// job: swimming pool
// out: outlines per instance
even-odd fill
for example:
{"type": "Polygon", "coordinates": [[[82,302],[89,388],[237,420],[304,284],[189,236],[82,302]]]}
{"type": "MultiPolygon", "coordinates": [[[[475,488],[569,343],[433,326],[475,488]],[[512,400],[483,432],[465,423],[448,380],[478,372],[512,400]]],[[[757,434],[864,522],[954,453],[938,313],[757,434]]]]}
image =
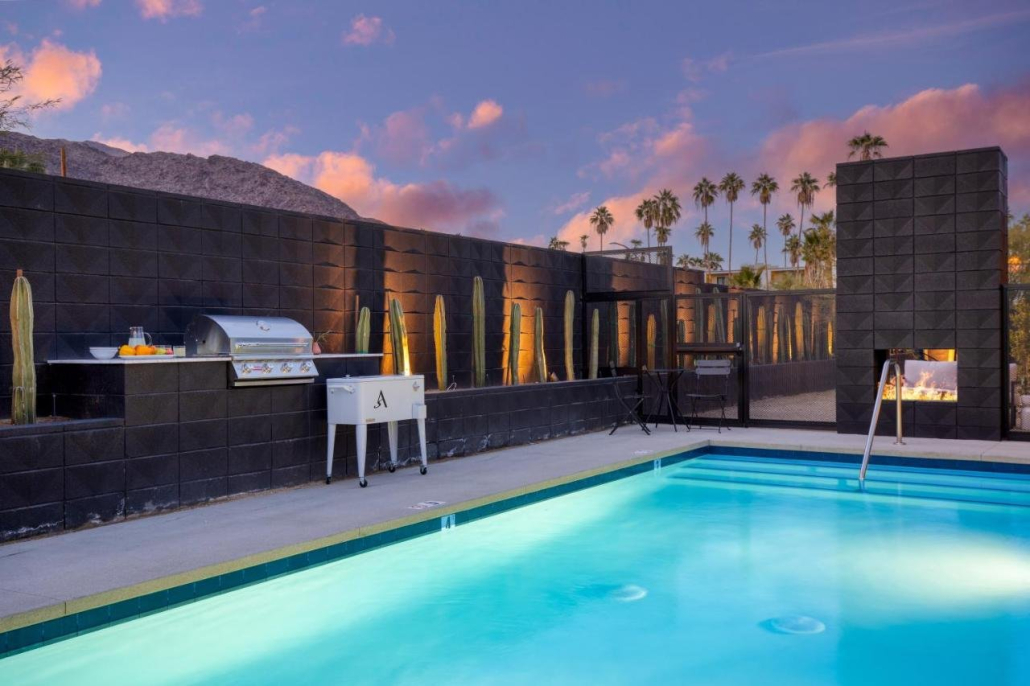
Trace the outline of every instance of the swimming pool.
{"type": "Polygon", "coordinates": [[[671,465],[74,637],[0,660],[0,684],[105,684],[146,679],[149,683],[695,683],[1030,684],[1030,479],[1024,476],[873,467],[865,494],[854,491],[854,465],[714,454],[671,465]]]}

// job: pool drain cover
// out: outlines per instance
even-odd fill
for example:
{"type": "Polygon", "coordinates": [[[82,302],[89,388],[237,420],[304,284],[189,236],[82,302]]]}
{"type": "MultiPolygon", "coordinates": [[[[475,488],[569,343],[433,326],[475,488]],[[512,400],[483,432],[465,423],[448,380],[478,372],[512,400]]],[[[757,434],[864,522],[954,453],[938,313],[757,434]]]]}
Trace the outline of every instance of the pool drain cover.
{"type": "Polygon", "coordinates": [[[759,623],[763,628],[774,633],[793,635],[808,635],[821,633],[825,631],[825,624],[814,618],[806,616],[796,615],[771,618],[759,623]]]}
{"type": "Polygon", "coordinates": [[[580,594],[589,598],[613,600],[617,602],[633,602],[641,600],[646,597],[648,593],[647,589],[635,584],[594,584],[579,590],[580,594]]]}

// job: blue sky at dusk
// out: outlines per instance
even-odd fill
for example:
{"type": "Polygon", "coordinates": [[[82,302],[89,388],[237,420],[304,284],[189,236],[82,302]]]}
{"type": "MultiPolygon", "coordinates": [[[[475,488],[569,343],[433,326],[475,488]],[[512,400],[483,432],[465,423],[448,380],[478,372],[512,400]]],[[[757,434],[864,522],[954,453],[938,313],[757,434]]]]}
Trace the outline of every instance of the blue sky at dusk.
{"type": "MultiPolygon", "coordinates": [[[[766,170],[782,184],[770,215],[796,210],[786,191],[790,178],[806,170],[822,178],[847,156],[844,140],[867,129],[888,139],[891,155],[1000,144],[1009,156],[1012,211],[1030,210],[1030,6],[1025,2],[920,1],[695,3],[667,2],[368,3],[267,0],[0,0],[0,55],[26,65],[25,95],[62,97],[61,108],[36,118],[33,134],[74,140],[95,139],[132,150],[226,154],[262,163],[338,196],[362,214],[399,224],[541,244],[556,234],[578,243],[589,210],[604,201],[617,219],[608,241],[644,237],[631,214],[639,200],[666,185],[682,198],[686,212],[672,233],[676,252],[701,252],[693,233],[700,219],[688,195],[703,174],[716,181],[731,169],[749,181],[766,170]]],[[[737,204],[735,252],[754,259],[744,245],[747,228],[762,217],[760,207],[748,197],[737,204]]],[[[728,212],[721,200],[709,213],[716,232],[711,248],[726,256],[728,212]]],[[[831,208],[833,191],[823,191],[815,209],[831,208]]]]}

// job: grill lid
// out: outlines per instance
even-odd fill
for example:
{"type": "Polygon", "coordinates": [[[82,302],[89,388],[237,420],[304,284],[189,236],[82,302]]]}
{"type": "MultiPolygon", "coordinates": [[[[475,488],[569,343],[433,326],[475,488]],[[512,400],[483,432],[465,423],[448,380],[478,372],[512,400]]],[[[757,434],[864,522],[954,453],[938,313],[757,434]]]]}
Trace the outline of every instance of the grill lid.
{"type": "Polygon", "coordinates": [[[296,321],[288,318],[227,315],[196,315],[187,328],[185,338],[188,356],[234,356],[238,355],[265,356],[309,355],[312,351],[312,337],[305,327],[296,321]]]}

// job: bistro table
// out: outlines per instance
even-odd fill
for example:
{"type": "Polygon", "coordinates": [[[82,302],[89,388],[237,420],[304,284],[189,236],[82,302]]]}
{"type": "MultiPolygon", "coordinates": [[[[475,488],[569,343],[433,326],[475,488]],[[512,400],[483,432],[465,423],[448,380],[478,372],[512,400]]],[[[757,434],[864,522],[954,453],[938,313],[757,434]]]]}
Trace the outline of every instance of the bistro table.
{"type": "MultiPolygon", "coordinates": [[[[663,417],[663,412],[673,426],[674,431],[678,432],[677,424],[682,422],[689,433],[690,429],[689,422],[685,422],[676,400],[680,380],[689,370],[681,368],[651,369],[643,368],[645,379],[650,380],[650,387],[653,391],[651,397],[656,406],[656,410],[648,413],[646,422],[650,422],[653,417],[663,417]]],[[[654,426],[657,427],[657,419],[654,426]]]]}

